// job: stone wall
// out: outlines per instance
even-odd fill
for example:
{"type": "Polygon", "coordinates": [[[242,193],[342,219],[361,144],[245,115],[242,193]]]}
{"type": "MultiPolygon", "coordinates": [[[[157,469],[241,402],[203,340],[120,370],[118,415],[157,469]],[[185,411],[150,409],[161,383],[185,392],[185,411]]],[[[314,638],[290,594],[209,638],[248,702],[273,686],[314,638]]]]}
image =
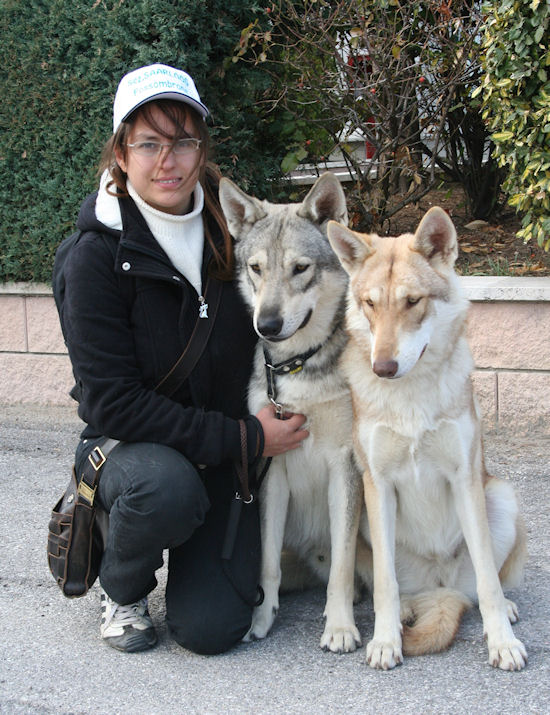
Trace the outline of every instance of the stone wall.
{"type": "MultiPolygon", "coordinates": [[[[463,277],[463,282],[471,304],[468,331],[476,366],[474,380],[488,429],[512,427],[523,432],[536,427],[550,434],[550,278],[463,277]]],[[[67,393],[72,385],[72,372],[59,326],[54,302],[49,286],[29,284],[7,284],[0,287],[0,404],[74,405],[67,393]]]]}
{"type": "Polygon", "coordinates": [[[476,366],[474,382],[488,428],[502,427],[526,430],[537,428],[550,435],[550,278],[462,277],[471,305],[468,326],[468,335],[476,366]]]}

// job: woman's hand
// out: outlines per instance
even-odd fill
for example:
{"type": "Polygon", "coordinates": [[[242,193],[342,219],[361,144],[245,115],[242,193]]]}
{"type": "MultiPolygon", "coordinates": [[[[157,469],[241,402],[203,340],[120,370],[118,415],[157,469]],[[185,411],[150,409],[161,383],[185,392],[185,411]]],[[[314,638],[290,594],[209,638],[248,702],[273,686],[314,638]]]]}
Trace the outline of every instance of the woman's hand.
{"type": "Polygon", "coordinates": [[[271,457],[279,455],[299,447],[304,439],[308,437],[309,432],[302,428],[306,420],[306,416],[299,414],[285,413],[284,419],[277,419],[274,407],[270,405],[263,408],[257,413],[256,417],[260,422],[262,426],[264,434],[264,449],[262,457],[271,457]]]}

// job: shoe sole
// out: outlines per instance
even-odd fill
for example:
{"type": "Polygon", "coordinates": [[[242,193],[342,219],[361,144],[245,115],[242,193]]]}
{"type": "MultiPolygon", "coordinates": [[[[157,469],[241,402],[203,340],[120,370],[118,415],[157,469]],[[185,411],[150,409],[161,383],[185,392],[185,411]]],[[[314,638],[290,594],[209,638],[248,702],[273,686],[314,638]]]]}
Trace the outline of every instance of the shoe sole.
{"type": "Polygon", "coordinates": [[[157,634],[153,631],[152,633],[142,632],[138,632],[134,634],[126,634],[103,639],[109,646],[121,652],[131,653],[144,651],[150,649],[156,645],[158,641],[157,634]]]}

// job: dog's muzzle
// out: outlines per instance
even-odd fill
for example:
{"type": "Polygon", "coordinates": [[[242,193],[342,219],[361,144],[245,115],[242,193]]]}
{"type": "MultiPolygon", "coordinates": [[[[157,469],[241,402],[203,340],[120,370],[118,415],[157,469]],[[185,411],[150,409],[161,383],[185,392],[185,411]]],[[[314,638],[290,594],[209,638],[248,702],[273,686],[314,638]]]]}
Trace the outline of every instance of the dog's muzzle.
{"type": "Polygon", "coordinates": [[[260,337],[271,342],[280,342],[289,339],[297,332],[305,327],[310,321],[312,314],[312,309],[310,309],[301,324],[290,334],[280,335],[284,325],[284,322],[280,314],[270,314],[260,315],[257,321],[257,325],[256,330],[260,337]]]}

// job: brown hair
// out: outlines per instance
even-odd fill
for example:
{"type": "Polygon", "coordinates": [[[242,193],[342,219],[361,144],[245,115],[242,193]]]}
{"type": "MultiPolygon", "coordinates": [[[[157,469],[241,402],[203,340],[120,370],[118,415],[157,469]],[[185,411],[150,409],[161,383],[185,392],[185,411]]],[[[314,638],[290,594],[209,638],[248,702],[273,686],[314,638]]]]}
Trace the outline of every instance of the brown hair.
{"type": "Polygon", "coordinates": [[[200,150],[203,160],[199,173],[199,181],[204,191],[205,210],[203,216],[205,236],[212,249],[214,257],[214,266],[210,271],[214,276],[226,281],[233,277],[234,264],[233,245],[218,198],[218,186],[221,175],[216,165],[207,160],[209,151],[210,139],[206,123],[199,114],[188,105],[180,101],[167,99],[163,99],[149,102],[137,108],[120,126],[104,147],[101,158],[99,171],[100,176],[106,169],[110,172],[112,179],[107,186],[107,192],[118,197],[127,197],[126,174],[117,163],[114,150],[119,150],[126,159],[127,151],[127,141],[133,125],[139,116],[156,131],[170,140],[177,140],[188,135],[184,128],[187,119],[191,118],[201,140],[200,150]],[[155,122],[151,105],[157,106],[176,128],[175,135],[168,135],[165,130],[155,122]],[[211,229],[217,227],[223,238],[223,247],[216,245],[211,229]]]}

